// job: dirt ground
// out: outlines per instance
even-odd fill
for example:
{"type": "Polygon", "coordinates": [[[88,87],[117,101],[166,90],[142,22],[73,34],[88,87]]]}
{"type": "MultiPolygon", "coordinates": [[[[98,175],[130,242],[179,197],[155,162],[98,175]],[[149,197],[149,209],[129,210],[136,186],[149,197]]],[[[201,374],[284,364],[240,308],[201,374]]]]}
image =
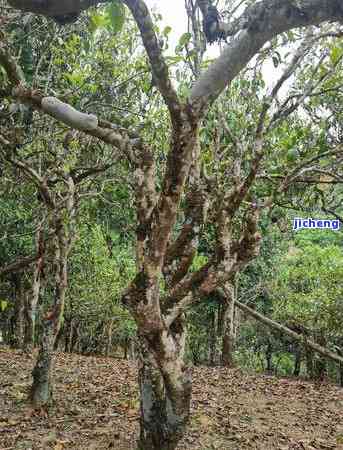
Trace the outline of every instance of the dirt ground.
{"type": "MultiPolygon", "coordinates": [[[[116,359],[62,354],[57,355],[55,372],[56,380],[54,397],[56,402],[47,415],[38,414],[30,409],[26,403],[27,392],[31,381],[31,372],[34,362],[33,358],[21,352],[2,347],[0,351],[0,450],[25,449],[62,450],[66,449],[99,450],[107,449],[134,450],[139,427],[138,412],[139,403],[136,379],[137,371],[135,364],[116,359]]],[[[270,376],[256,375],[247,375],[238,369],[206,368],[194,368],[193,373],[193,387],[192,418],[185,437],[178,450],[307,450],[332,449],[343,450],[343,388],[327,384],[317,384],[295,379],[281,379],[270,376]]]]}

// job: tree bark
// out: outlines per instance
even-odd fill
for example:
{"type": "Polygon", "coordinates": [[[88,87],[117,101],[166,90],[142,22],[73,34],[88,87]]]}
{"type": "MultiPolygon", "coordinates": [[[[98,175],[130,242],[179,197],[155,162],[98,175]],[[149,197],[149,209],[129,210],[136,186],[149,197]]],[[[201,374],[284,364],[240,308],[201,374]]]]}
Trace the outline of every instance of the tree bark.
{"type": "Polygon", "coordinates": [[[52,320],[46,319],[43,323],[43,332],[38,356],[35,367],[32,372],[33,382],[29,398],[35,408],[47,408],[52,402],[52,375],[54,354],[53,350],[55,338],[54,328],[54,324],[52,320]]]}
{"type": "Polygon", "coordinates": [[[33,349],[35,345],[37,312],[37,308],[40,296],[43,289],[41,276],[44,268],[45,247],[44,242],[44,235],[42,225],[40,225],[36,233],[35,239],[36,253],[37,255],[33,272],[32,288],[31,295],[26,295],[25,302],[26,323],[27,323],[25,338],[25,349],[28,351],[33,349]]]}
{"type": "Polygon", "coordinates": [[[63,269],[65,278],[57,288],[54,309],[48,312],[46,316],[43,319],[43,331],[37,361],[32,373],[33,381],[29,398],[35,408],[47,407],[52,403],[52,374],[54,354],[54,349],[57,337],[59,335],[61,324],[61,320],[63,316],[65,294],[67,288],[66,271],[66,267],[63,269]]]}
{"type": "MultiPolygon", "coordinates": [[[[37,361],[35,367],[32,372],[33,378],[33,382],[30,394],[30,399],[34,407],[48,407],[52,399],[52,371],[54,347],[56,340],[59,335],[64,315],[65,299],[68,283],[68,257],[75,239],[75,184],[70,174],[66,174],[64,180],[68,187],[64,197],[64,204],[61,209],[61,203],[57,205],[54,197],[54,193],[47,188],[47,183],[40,179],[40,189],[49,212],[48,218],[49,224],[49,229],[53,231],[53,237],[50,242],[52,247],[51,252],[53,258],[51,271],[54,276],[53,286],[54,290],[51,308],[43,318],[43,332],[37,361]]],[[[35,273],[39,280],[43,261],[41,259],[40,270],[35,273]]],[[[41,233],[37,235],[37,243],[40,239],[41,233]]],[[[43,251],[41,254],[43,259],[43,251]]]]}
{"type": "Polygon", "coordinates": [[[12,278],[14,286],[15,306],[14,311],[15,347],[23,350],[24,345],[25,323],[25,314],[24,291],[23,284],[21,279],[20,274],[13,274],[12,278]]]}
{"type": "Polygon", "coordinates": [[[212,324],[210,329],[209,344],[209,362],[211,366],[215,366],[217,363],[217,348],[218,324],[218,309],[219,308],[215,307],[212,312],[212,324]]]}
{"type": "Polygon", "coordinates": [[[128,352],[129,348],[127,339],[126,341],[125,339],[123,347],[124,353],[124,359],[127,360],[129,359],[128,352]]]}
{"type": "Polygon", "coordinates": [[[294,354],[295,359],[294,364],[294,369],[293,374],[294,376],[298,376],[300,375],[301,367],[302,353],[301,349],[299,345],[297,345],[294,354]]]}
{"type": "Polygon", "coordinates": [[[113,325],[113,320],[111,320],[107,325],[107,335],[106,352],[106,353],[107,358],[110,354],[112,347],[112,343],[113,325]]]}
{"type": "MultiPolygon", "coordinates": [[[[54,351],[58,351],[58,350],[61,346],[61,341],[64,331],[63,332],[64,325],[61,327],[60,327],[59,331],[56,336],[55,338],[54,347],[53,346],[54,351]]],[[[61,317],[61,322],[63,319],[63,314],[61,317]]]]}
{"type": "Polygon", "coordinates": [[[25,351],[29,353],[33,350],[33,326],[31,312],[29,296],[29,292],[25,292],[25,314],[26,324],[25,328],[24,347],[25,351]]]}
{"type": "Polygon", "coordinates": [[[65,320],[65,326],[64,335],[65,333],[64,351],[67,353],[71,353],[75,344],[75,335],[74,331],[75,327],[74,319],[67,319],[69,320],[65,320]]]}
{"type": "MultiPolygon", "coordinates": [[[[318,356],[315,360],[314,368],[315,370],[315,378],[320,381],[324,380],[327,374],[327,362],[322,356],[318,356]]],[[[326,344],[326,340],[324,336],[320,335],[319,335],[316,340],[320,345],[325,346],[326,344]]]]}
{"type": "Polygon", "coordinates": [[[266,370],[268,374],[272,374],[274,370],[272,358],[273,356],[273,350],[272,346],[270,342],[268,342],[265,354],[266,358],[266,370]]]}
{"type": "Polygon", "coordinates": [[[30,400],[34,407],[40,408],[49,406],[52,400],[52,371],[54,347],[60,331],[64,312],[65,298],[67,287],[67,271],[68,253],[70,249],[70,244],[65,234],[65,231],[61,216],[54,217],[53,229],[55,229],[54,244],[54,250],[53,271],[55,276],[54,285],[54,295],[52,308],[47,313],[43,319],[43,332],[37,362],[32,372],[33,378],[33,382],[30,394],[30,400]]]}
{"type": "Polygon", "coordinates": [[[312,348],[306,347],[305,355],[306,357],[306,368],[307,376],[311,379],[315,378],[314,377],[314,367],[313,356],[314,356],[312,348]]]}
{"type": "Polygon", "coordinates": [[[222,366],[231,367],[235,367],[234,358],[233,354],[235,346],[235,329],[234,325],[235,303],[235,286],[234,282],[226,283],[226,292],[230,294],[223,299],[223,326],[222,349],[221,362],[222,366]]]}
{"type": "Polygon", "coordinates": [[[184,365],[185,336],[183,326],[179,322],[177,331],[173,336],[164,331],[162,338],[158,344],[143,336],[140,341],[141,345],[141,367],[139,371],[139,383],[141,398],[141,432],[138,446],[140,450],[175,450],[179,441],[182,437],[189,419],[191,394],[191,378],[184,365]]]}
{"type": "Polygon", "coordinates": [[[32,330],[31,341],[33,346],[35,345],[36,329],[37,307],[38,306],[41,287],[41,275],[43,256],[41,256],[36,264],[33,275],[32,295],[30,303],[30,309],[29,313],[31,320],[31,326],[32,330]]]}
{"type": "Polygon", "coordinates": [[[136,342],[134,338],[133,337],[130,341],[130,358],[133,362],[136,358],[136,342]]]}
{"type": "Polygon", "coordinates": [[[73,353],[75,348],[77,347],[77,344],[79,336],[79,329],[80,325],[79,324],[75,324],[73,320],[72,319],[70,335],[69,350],[68,348],[69,353],[73,353]]]}

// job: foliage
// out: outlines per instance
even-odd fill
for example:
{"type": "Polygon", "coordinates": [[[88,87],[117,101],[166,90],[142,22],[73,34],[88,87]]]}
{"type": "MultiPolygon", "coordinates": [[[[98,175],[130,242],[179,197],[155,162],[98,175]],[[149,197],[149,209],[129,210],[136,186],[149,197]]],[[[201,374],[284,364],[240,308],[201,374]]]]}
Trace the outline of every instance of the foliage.
{"type": "Polygon", "coordinates": [[[342,303],[343,287],[341,282],[343,275],[343,253],[340,247],[331,245],[323,247],[313,244],[302,248],[292,247],[283,259],[280,265],[275,279],[270,286],[274,303],[274,316],[284,321],[293,320],[311,330],[319,332],[329,338],[341,334],[341,325],[343,317],[343,307],[342,303]]]}

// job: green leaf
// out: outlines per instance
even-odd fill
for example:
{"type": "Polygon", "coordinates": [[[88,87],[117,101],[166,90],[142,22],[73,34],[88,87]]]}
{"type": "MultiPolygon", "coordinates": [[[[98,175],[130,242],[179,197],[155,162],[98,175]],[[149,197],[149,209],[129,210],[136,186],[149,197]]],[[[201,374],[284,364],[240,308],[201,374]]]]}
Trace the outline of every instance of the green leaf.
{"type": "Polygon", "coordinates": [[[90,19],[90,23],[89,27],[91,32],[95,32],[96,30],[100,28],[104,28],[106,25],[106,19],[104,15],[99,13],[96,13],[92,14],[90,19]]]}
{"type": "Polygon", "coordinates": [[[334,46],[331,50],[330,57],[332,64],[336,64],[338,62],[342,55],[342,51],[338,46],[334,46]]]}
{"type": "Polygon", "coordinates": [[[8,306],[8,302],[5,300],[1,300],[0,303],[0,308],[2,312],[6,310],[8,306]]]}
{"type": "Polygon", "coordinates": [[[180,37],[179,42],[179,46],[185,46],[190,41],[192,37],[191,33],[185,33],[180,37]]]}
{"type": "Polygon", "coordinates": [[[82,84],[82,83],[84,80],[84,74],[83,74],[79,72],[75,72],[71,73],[67,73],[65,74],[65,78],[72,84],[77,86],[82,84]]]}
{"type": "Polygon", "coordinates": [[[115,0],[108,7],[107,11],[110,21],[112,30],[113,30],[115,34],[116,34],[122,30],[125,20],[125,8],[123,4],[118,2],[119,1],[115,0]]]}
{"type": "Polygon", "coordinates": [[[292,148],[288,150],[287,155],[287,160],[290,161],[295,161],[297,159],[298,155],[297,150],[293,148],[292,150],[292,148]]]}
{"type": "Polygon", "coordinates": [[[167,36],[172,30],[172,28],[170,26],[166,26],[163,31],[163,34],[166,38],[167,36]]]}
{"type": "Polygon", "coordinates": [[[170,56],[166,57],[166,59],[167,63],[174,64],[176,64],[182,61],[183,60],[182,56],[170,56]]]}

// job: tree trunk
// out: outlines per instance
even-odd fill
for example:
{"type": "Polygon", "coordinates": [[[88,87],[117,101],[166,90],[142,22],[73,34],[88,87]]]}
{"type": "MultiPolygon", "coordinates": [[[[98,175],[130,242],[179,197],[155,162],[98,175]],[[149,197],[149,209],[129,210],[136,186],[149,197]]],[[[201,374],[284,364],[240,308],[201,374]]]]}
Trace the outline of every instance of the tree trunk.
{"type": "Polygon", "coordinates": [[[53,350],[55,338],[53,320],[44,320],[42,337],[38,356],[35,367],[32,372],[33,380],[30,395],[30,401],[36,408],[47,407],[52,403],[52,384],[51,380],[52,376],[54,351],[53,350]]]}
{"type": "Polygon", "coordinates": [[[15,324],[15,348],[23,349],[24,345],[25,325],[25,307],[24,290],[21,278],[19,274],[13,274],[13,279],[15,294],[14,322],[15,324]]]}
{"type": "Polygon", "coordinates": [[[305,357],[306,355],[306,366],[307,376],[311,379],[315,378],[314,377],[314,369],[313,356],[314,356],[313,352],[310,348],[306,348],[305,357]]]}
{"type": "Polygon", "coordinates": [[[320,357],[316,359],[315,368],[315,378],[320,381],[324,381],[324,380],[327,375],[327,364],[324,358],[320,357]]]}
{"type": "Polygon", "coordinates": [[[81,324],[78,324],[77,329],[76,327],[77,338],[75,344],[75,348],[77,348],[77,353],[82,353],[82,341],[81,328],[81,324]]]}
{"type": "Polygon", "coordinates": [[[139,383],[141,398],[141,431],[139,445],[139,450],[174,450],[184,433],[186,425],[188,421],[190,411],[191,385],[187,376],[182,373],[177,373],[177,369],[173,369],[169,377],[161,374],[160,370],[148,362],[144,362],[142,367],[139,372],[139,383]]]}
{"type": "MultiPolygon", "coordinates": [[[[343,363],[340,363],[338,368],[339,380],[340,386],[342,386],[343,388],[343,363]]],[[[338,347],[336,347],[337,351],[338,354],[343,357],[343,352],[342,348],[338,347]]]]}
{"type": "Polygon", "coordinates": [[[71,319],[69,323],[69,329],[66,338],[66,342],[65,351],[69,353],[72,353],[75,343],[74,323],[74,319],[71,319]]]}
{"type": "MultiPolygon", "coordinates": [[[[317,356],[315,360],[314,368],[315,370],[315,378],[320,381],[324,380],[327,374],[327,363],[325,359],[321,356],[317,356]]],[[[320,345],[325,346],[326,344],[326,340],[324,336],[319,335],[317,338],[317,341],[320,345]]]]}
{"type": "Polygon", "coordinates": [[[239,336],[240,330],[241,315],[241,311],[235,305],[234,314],[234,336],[235,342],[236,342],[239,336]]]}
{"type": "Polygon", "coordinates": [[[28,337],[31,341],[30,343],[34,348],[36,341],[36,332],[37,310],[37,306],[38,306],[41,289],[40,269],[37,262],[37,267],[35,268],[33,278],[32,295],[28,302],[27,311],[28,321],[30,329],[30,336],[28,337]]]}
{"type": "Polygon", "coordinates": [[[47,313],[43,319],[43,332],[38,356],[35,367],[32,372],[33,378],[33,382],[30,394],[30,400],[34,407],[48,407],[52,400],[52,370],[54,347],[61,328],[64,311],[65,298],[67,287],[67,266],[68,246],[60,220],[56,221],[56,235],[54,238],[54,259],[53,263],[55,279],[54,282],[54,295],[52,308],[47,313]]]}
{"type": "Polygon", "coordinates": [[[223,366],[234,367],[234,356],[233,356],[235,345],[235,330],[234,323],[235,301],[235,287],[234,282],[226,284],[226,290],[229,294],[229,296],[225,297],[223,304],[223,322],[222,353],[221,362],[223,366]]]}
{"type": "Polygon", "coordinates": [[[217,363],[217,346],[218,324],[218,309],[216,306],[213,310],[212,315],[212,325],[210,329],[209,344],[209,362],[211,366],[215,366],[217,363]]]}
{"type": "Polygon", "coordinates": [[[301,366],[302,352],[300,346],[297,345],[294,354],[295,358],[293,375],[295,376],[299,376],[300,374],[301,366]]]}
{"type": "Polygon", "coordinates": [[[107,332],[107,338],[106,353],[107,358],[110,354],[112,347],[112,343],[113,325],[113,320],[111,320],[108,325],[107,332]]]}
{"type": "Polygon", "coordinates": [[[35,240],[36,250],[39,255],[39,257],[35,263],[33,274],[32,289],[32,294],[26,298],[26,315],[27,327],[25,343],[25,348],[28,350],[32,349],[35,345],[36,333],[37,309],[41,292],[44,290],[44,286],[42,286],[42,281],[41,276],[44,266],[45,250],[44,235],[43,230],[41,225],[36,233],[35,240]]]}
{"type": "MultiPolygon", "coordinates": [[[[61,339],[63,335],[64,330],[63,332],[64,325],[61,327],[60,327],[59,331],[56,336],[55,338],[54,347],[54,351],[58,351],[58,350],[60,346],[61,339]]],[[[63,317],[60,318],[63,319],[63,317]]]]}
{"type": "Polygon", "coordinates": [[[141,430],[138,448],[142,450],[175,450],[179,441],[183,436],[190,414],[191,388],[191,377],[184,365],[185,335],[185,329],[178,323],[178,330],[163,331],[158,344],[142,336],[140,340],[141,348],[141,366],[139,372],[139,383],[141,398],[141,430]]]}
{"type": "Polygon", "coordinates": [[[266,369],[267,373],[272,374],[274,370],[273,365],[272,359],[273,353],[272,345],[269,343],[268,343],[265,355],[266,357],[266,362],[267,364],[266,369]]]}
{"type": "Polygon", "coordinates": [[[130,358],[133,362],[136,358],[136,339],[132,338],[130,341],[130,358]]]}
{"type": "Polygon", "coordinates": [[[25,294],[25,316],[26,322],[25,331],[24,344],[24,348],[26,352],[32,352],[33,348],[33,325],[30,306],[29,294],[27,291],[25,294]]]}
{"type": "Polygon", "coordinates": [[[129,343],[128,339],[125,339],[123,345],[124,355],[124,359],[127,360],[129,359],[129,343]]]}

